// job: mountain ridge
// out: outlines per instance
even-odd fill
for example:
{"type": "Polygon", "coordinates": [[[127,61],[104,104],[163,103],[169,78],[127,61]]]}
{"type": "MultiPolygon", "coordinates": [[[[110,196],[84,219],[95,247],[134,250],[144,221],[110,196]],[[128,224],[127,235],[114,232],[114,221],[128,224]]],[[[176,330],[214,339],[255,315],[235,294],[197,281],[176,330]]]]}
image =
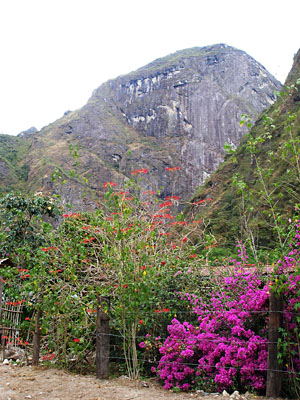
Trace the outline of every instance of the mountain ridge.
{"type": "Polygon", "coordinates": [[[274,91],[281,88],[281,84],[258,63],[244,52],[223,44],[199,48],[185,49],[154,61],[135,71],[104,83],[95,90],[85,106],[78,110],[69,113],[36,133],[32,133],[27,137],[28,151],[22,162],[28,166],[28,176],[24,186],[50,194],[57,190],[51,179],[53,172],[57,169],[63,180],[69,180],[60,190],[65,202],[71,202],[80,205],[79,197],[86,190],[96,191],[101,194],[103,182],[114,181],[120,184],[131,176],[133,170],[146,167],[150,172],[144,184],[144,190],[162,191],[160,196],[177,195],[187,200],[224,158],[223,146],[226,141],[236,146],[246,129],[238,124],[242,113],[248,113],[254,121],[262,110],[275,100],[274,91]],[[181,178],[176,180],[166,173],[165,168],[176,166],[181,168],[181,178]],[[70,146],[80,148],[79,152],[78,163],[70,156],[70,146]],[[85,178],[70,181],[68,172],[76,167],[78,177],[85,178]]]}
{"type": "Polygon", "coordinates": [[[248,134],[243,137],[240,144],[234,153],[225,157],[225,161],[216,169],[193,197],[191,201],[192,205],[185,210],[189,218],[202,218],[210,222],[210,230],[219,240],[222,245],[233,246],[236,240],[244,240],[252,235],[254,241],[252,245],[267,249],[273,246],[277,239],[276,224],[274,220],[274,214],[286,231],[290,222],[296,217],[298,212],[297,203],[300,203],[300,175],[297,171],[297,161],[299,157],[300,125],[300,49],[295,56],[293,66],[286,80],[285,85],[276,102],[262,113],[248,134]],[[211,202],[205,203],[205,207],[199,207],[195,204],[206,198],[212,198],[211,202]],[[267,197],[268,192],[270,196],[270,203],[267,197]],[[251,147],[255,141],[256,148],[251,147]]]}

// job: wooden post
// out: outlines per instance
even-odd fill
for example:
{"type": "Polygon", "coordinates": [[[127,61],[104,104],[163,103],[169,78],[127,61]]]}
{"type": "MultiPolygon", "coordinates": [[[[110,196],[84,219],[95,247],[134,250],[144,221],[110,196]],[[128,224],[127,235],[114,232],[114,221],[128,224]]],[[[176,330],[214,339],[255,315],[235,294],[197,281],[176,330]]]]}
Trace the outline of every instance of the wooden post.
{"type": "Polygon", "coordinates": [[[103,300],[108,298],[98,297],[97,321],[96,326],[96,377],[99,379],[107,379],[109,376],[109,366],[110,336],[109,316],[102,310],[103,300]]]}
{"type": "Polygon", "coordinates": [[[42,310],[38,310],[37,312],[35,325],[35,329],[33,339],[33,357],[32,362],[33,366],[38,366],[39,364],[40,349],[41,329],[41,325],[40,321],[42,316],[42,310]]]}
{"type": "Polygon", "coordinates": [[[282,385],[282,372],[278,372],[283,369],[282,368],[277,359],[277,346],[279,335],[279,329],[282,325],[283,300],[282,297],[276,297],[276,293],[270,292],[269,318],[268,351],[267,383],[266,396],[269,397],[275,397],[273,398],[281,397],[282,385]]]}

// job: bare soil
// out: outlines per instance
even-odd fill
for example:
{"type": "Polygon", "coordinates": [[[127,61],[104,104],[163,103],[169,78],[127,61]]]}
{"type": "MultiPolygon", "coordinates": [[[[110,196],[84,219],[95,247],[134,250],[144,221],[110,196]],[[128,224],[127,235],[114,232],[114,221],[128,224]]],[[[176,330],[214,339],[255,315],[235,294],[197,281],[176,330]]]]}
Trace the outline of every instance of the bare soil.
{"type": "Polygon", "coordinates": [[[151,380],[143,381],[133,381],[125,377],[116,378],[107,380],[99,380],[92,376],[85,376],[74,374],[59,370],[43,367],[39,367],[7,365],[0,364],[0,400],[21,400],[25,399],[48,400],[74,400],[78,399],[93,400],[172,400],[202,399],[205,400],[229,399],[218,394],[212,394],[203,396],[203,393],[177,393],[166,391],[155,382],[151,380]]]}

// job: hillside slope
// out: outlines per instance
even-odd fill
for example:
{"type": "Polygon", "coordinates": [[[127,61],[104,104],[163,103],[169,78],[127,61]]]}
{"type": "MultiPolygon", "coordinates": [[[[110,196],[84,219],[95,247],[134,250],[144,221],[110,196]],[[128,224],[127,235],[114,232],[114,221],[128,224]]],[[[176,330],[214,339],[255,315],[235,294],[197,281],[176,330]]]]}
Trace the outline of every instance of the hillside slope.
{"type": "Polygon", "coordinates": [[[18,189],[24,191],[28,177],[29,166],[27,165],[25,160],[29,147],[29,143],[21,138],[18,137],[0,134],[0,193],[18,189]]]}
{"type": "Polygon", "coordinates": [[[193,197],[191,206],[186,210],[190,218],[202,218],[209,222],[211,231],[217,238],[220,245],[233,246],[236,239],[251,239],[253,245],[267,249],[279,242],[278,228],[288,229],[289,222],[300,210],[296,205],[300,203],[300,83],[300,49],[294,59],[294,63],[281,94],[275,103],[261,115],[251,130],[242,140],[240,145],[233,154],[226,156],[225,160],[193,197]],[[213,200],[202,202],[208,198],[213,200]]]}

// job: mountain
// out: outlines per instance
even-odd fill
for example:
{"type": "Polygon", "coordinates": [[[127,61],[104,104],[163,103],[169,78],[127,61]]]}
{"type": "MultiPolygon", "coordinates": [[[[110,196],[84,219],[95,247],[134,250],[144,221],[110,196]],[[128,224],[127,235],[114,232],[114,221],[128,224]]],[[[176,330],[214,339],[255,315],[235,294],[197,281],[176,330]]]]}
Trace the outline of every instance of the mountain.
{"type": "Polygon", "coordinates": [[[299,216],[300,190],[300,49],[295,56],[293,65],[285,83],[284,87],[275,103],[262,113],[250,131],[242,138],[241,143],[234,153],[226,156],[225,160],[197,191],[191,201],[191,205],[185,210],[190,219],[204,219],[221,246],[232,246],[237,239],[251,239],[251,247],[264,248],[266,252],[276,244],[280,247],[280,241],[284,242],[291,221],[299,216]]]}
{"type": "MultiPolygon", "coordinates": [[[[248,114],[253,122],[263,110],[275,101],[274,90],[281,90],[281,84],[258,63],[244,52],[224,44],[203,47],[197,47],[180,51],[155,61],[136,71],[107,82],[94,91],[87,104],[79,110],[65,113],[63,117],[36,133],[32,132],[21,137],[26,143],[26,155],[22,160],[16,159],[17,168],[22,164],[28,173],[23,185],[31,190],[42,190],[45,194],[57,190],[57,182],[67,182],[58,187],[64,202],[71,202],[77,207],[82,206],[81,193],[88,191],[101,192],[103,183],[109,181],[121,183],[130,176],[132,171],[139,169],[147,169],[148,173],[143,185],[146,190],[160,190],[162,197],[176,195],[188,200],[194,192],[217,167],[224,158],[224,143],[229,143],[236,147],[247,129],[239,124],[241,114],[248,114]],[[180,175],[167,173],[166,168],[180,167],[180,175]],[[58,178],[54,184],[51,178],[54,171],[58,178]]],[[[0,172],[4,177],[16,174],[13,166],[6,159],[0,172]]],[[[88,204],[91,196],[87,195],[85,200],[88,204]]]]}

